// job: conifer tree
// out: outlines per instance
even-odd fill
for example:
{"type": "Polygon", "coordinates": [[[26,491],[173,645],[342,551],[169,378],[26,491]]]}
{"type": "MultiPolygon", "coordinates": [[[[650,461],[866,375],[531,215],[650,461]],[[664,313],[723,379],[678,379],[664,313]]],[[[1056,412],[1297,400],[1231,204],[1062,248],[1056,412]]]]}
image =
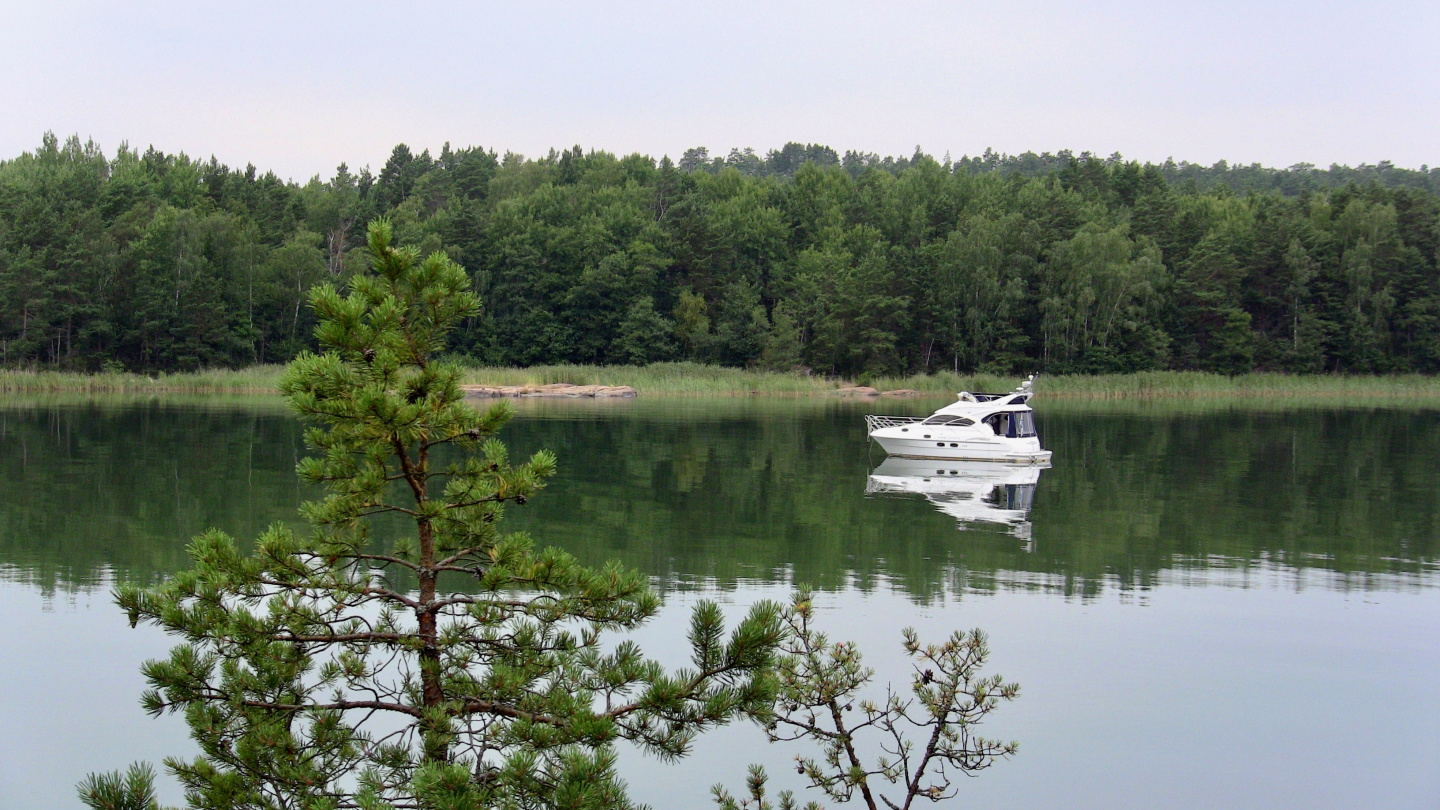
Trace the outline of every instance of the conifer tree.
{"type": "MultiPolygon", "coordinates": [[[[908,698],[887,684],[883,700],[866,699],[860,694],[874,676],[854,642],[832,642],[815,628],[812,594],[802,587],[793,597],[778,667],[780,685],[772,711],[761,718],[771,742],[807,741],[819,746],[822,757],[796,756],[796,772],[833,802],[844,803],[858,798],[868,810],[911,810],[920,801],[945,802],[957,797],[956,778],[974,775],[1015,754],[1019,745],[978,735],[978,726],[1002,703],[1018,698],[1019,686],[1000,677],[979,675],[989,655],[987,637],[980,629],[954,633],[943,643],[922,645],[913,628],[903,630],[903,648],[915,671],[908,698]],[[883,754],[868,761],[862,745],[872,739],[883,754]]],[[[780,791],[777,804],[766,797],[767,775],[762,766],[751,765],[744,794],[733,795],[719,783],[711,788],[718,810],[821,810],[819,802],[809,801],[801,808],[792,791],[780,791]]]]}
{"type": "MultiPolygon", "coordinates": [[[[328,494],[301,507],[309,532],[273,525],[247,554],[233,538],[212,529],[189,546],[194,566],[157,586],[122,585],[115,596],[134,624],[145,621],[184,639],[166,659],[146,662],[144,706],[150,714],[183,713],[201,754],[165,760],[193,808],[623,808],[631,806],[614,766],[616,743],[627,740],[664,759],[684,755],[697,732],[740,716],[766,713],[775,691],[771,660],[784,630],[779,606],[762,602],[727,636],[717,606],[702,602],[691,617],[693,667],[667,674],[630,641],[601,644],[603,633],[634,628],[655,614],[659,601],[638,571],[585,567],[564,551],[536,548],[527,536],[500,530],[503,509],[534,496],[556,470],[556,458],[545,450],[514,464],[495,435],[513,411],[503,403],[482,413],[463,401],[459,368],[438,359],[456,322],[475,313],[478,303],[465,272],[440,251],[427,257],[392,245],[391,227],[382,219],[367,230],[371,273],[352,278],[346,295],[327,283],[311,293],[321,354],[303,353],[290,365],[281,386],[293,409],[311,425],[305,439],[317,453],[297,466],[303,480],[326,487],[328,494]]],[[[150,770],[93,776],[80,786],[81,797],[91,808],[153,807],[150,770]]]]}

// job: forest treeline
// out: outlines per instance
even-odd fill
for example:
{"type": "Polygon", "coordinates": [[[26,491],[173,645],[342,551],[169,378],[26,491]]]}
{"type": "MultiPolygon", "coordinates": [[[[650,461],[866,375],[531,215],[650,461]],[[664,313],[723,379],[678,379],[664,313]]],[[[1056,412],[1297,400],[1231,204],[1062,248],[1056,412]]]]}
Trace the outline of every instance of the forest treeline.
{"type": "Polygon", "coordinates": [[[171,370],[284,361],[312,343],[306,290],[363,271],[361,243],[367,221],[388,215],[400,241],[426,251],[443,250],[468,270],[484,307],[451,342],[475,362],[498,365],[643,363],[680,360],[858,376],[934,371],[1120,372],[1153,369],[1374,373],[1440,370],[1440,170],[1376,166],[1283,169],[1138,162],[1073,153],[894,158],[793,143],[764,155],[737,149],[722,159],[692,148],[677,161],[568,149],[535,159],[475,147],[416,153],[399,145],[378,173],[340,166],[332,179],[296,184],[256,170],[123,146],[109,158],[94,144],[47,135],[39,149],[0,164],[0,363],[16,368],[171,370]]]}

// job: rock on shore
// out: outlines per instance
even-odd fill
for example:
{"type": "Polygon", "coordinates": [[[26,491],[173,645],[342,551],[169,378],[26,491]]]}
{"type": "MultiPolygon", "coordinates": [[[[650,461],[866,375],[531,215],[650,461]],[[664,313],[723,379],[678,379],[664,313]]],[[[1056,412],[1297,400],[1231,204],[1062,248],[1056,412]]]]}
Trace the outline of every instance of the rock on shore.
{"type": "Polygon", "coordinates": [[[525,398],[631,398],[637,395],[637,390],[629,386],[577,385],[566,383],[554,383],[556,384],[507,386],[467,385],[460,386],[469,398],[478,398],[520,397],[525,398]]]}
{"type": "Polygon", "coordinates": [[[852,397],[872,397],[876,396],[889,397],[904,397],[923,396],[924,392],[913,389],[897,389],[882,391],[870,386],[852,386],[836,389],[832,393],[839,396],[852,397]]]}

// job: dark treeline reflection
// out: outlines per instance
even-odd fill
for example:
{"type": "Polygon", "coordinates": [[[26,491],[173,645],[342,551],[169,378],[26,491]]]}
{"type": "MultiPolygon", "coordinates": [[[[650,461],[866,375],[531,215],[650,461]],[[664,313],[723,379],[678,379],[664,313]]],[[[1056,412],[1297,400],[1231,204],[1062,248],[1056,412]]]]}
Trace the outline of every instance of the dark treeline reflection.
{"type": "Polygon", "coordinates": [[[1434,460],[1440,455],[1440,413],[1389,409],[1256,411],[1232,410],[1200,415],[1117,415],[1089,409],[1049,415],[1045,420],[1047,444],[1057,449],[1055,468],[1042,477],[1033,518],[1038,543],[1028,570],[1059,572],[1077,587],[1091,587],[1097,578],[1111,574],[1127,585],[1146,586],[1164,569],[1247,568],[1266,562],[1288,569],[1320,569],[1341,574],[1350,586],[1372,587],[1371,574],[1400,575],[1387,579],[1405,581],[1433,577],[1440,552],[1440,497],[1436,496],[1434,460]]]}
{"type": "MultiPolygon", "coordinates": [[[[860,405],[735,400],[716,402],[631,402],[604,407],[526,406],[504,434],[516,455],[551,447],[561,458],[560,476],[526,508],[511,508],[506,522],[594,563],[615,557],[653,575],[667,588],[793,579],[824,587],[894,585],[921,599],[946,591],[1035,586],[1085,596],[1106,587],[1147,588],[1162,580],[1242,584],[1285,573],[1284,581],[1363,589],[1432,585],[1440,550],[1440,500],[1434,489],[1433,459],[1440,458],[1440,413],[1409,410],[1158,410],[1042,405],[1041,438],[1056,451],[1055,466],[1041,474],[1025,539],[999,524],[959,524],[922,497],[866,497],[867,471],[884,457],[864,445],[860,405]]],[[[112,569],[119,576],[154,578],[183,564],[183,546],[191,535],[212,524],[248,539],[271,521],[295,519],[294,507],[305,494],[291,472],[302,446],[297,423],[279,407],[205,407],[133,401],[124,405],[32,402],[0,410],[0,570],[46,588],[90,585],[112,569]]],[[[885,409],[928,411],[932,403],[885,404],[885,409]]]]}
{"type": "Polygon", "coordinates": [[[304,451],[299,423],[273,397],[270,402],[247,407],[177,405],[131,399],[116,403],[33,400],[0,404],[0,557],[0,576],[34,582],[44,588],[93,585],[109,571],[124,577],[153,578],[186,565],[185,545],[192,536],[213,525],[249,540],[274,521],[297,521],[296,508],[304,496],[293,467],[304,451]]]}

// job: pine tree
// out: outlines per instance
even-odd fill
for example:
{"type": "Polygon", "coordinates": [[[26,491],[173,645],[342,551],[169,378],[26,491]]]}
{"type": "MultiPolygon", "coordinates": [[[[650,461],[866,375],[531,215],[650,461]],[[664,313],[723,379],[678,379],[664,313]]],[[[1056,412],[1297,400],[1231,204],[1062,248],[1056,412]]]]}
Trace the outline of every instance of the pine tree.
{"type": "MultiPolygon", "coordinates": [[[[623,808],[631,806],[614,766],[614,745],[623,739],[664,758],[683,756],[696,733],[739,716],[765,713],[776,689],[771,662],[783,631],[779,606],[762,602],[726,637],[719,609],[709,602],[697,606],[691,622],[694,667],[668,674],[629,641],[601,646],[604,631],[632,629],[655,614],[659,601],[640,574],[612,565],[594,570],[556,549],[537,550],[525,534],[500,531],[504,506],[525,504],[556,470],[556,458],[545,450],[514,464],[495,435],[512,413],[505,403],[481,413],[463,401],[458,367],[437,360],[454,325],[478,309],[465,272],[440,252],[426,257],[392,245],[391,227],[382,219],[367,230],[372,273],[354,277],[345,296],[327,283],[311,293],[321,354],[304,353],[291,363],[281,386],[295,412],[311,424],[305,439],[317,453],[297,466],[302,479],[328,488],[328,495],[301,508],[310,532],[272,526],[247,555],[229,535],[209,530],[190,544],[193,567],[154,587],[122,585],[115,596],[134,624],[144,621],[183,638],[166,659],[146,662],[144,706],[152,714],[183,713],[201,753],[196,759],[170,758],[165,762],[194,808],[623,808]]],[[[87,779],[81,797],[91,808],[153,805],[148,769],[87,779]]]]}
{"type": "MultiPolygon", "coordinates": [[[[813,595],[802,587],[784,617],[787,627],[778,668],[780,685],[772,712],[761,718],[771,742],[808,741],[820,746],[821,757],[796,756],[796,770],[807,782],[837,804],[859,798],[867,810],[911,810],[921,800],[944,803],[956,797],[961,776],[972,776],[1017,753],[1019,744],[982,737],[977,729],[1000,704],[1018,698],[1019,686],[998,676],[979,675],[989,656],[987,637],[980,629],[953,633],[943,644],[922,644],[912,628],[903,630],[903,648],[913,667],[910,698],[887,685],[883,700],[865,699],[860,693],[874,677],[854,642],[833,642],[815,629],[813,595]],[[884,753],[867,761],[868,744],[884,753]]],[[[736,796],[717,783],[711,792],[719,810],[774,810],[776,805],[764,796],[768,778],[762,766],[751,765],[745,793],[736,796]]],[[[792,792],[780,791],[778,810],[801,810],[792,792]]],[[[802,810],[823,810],[813,800],[802,810]]]]}

